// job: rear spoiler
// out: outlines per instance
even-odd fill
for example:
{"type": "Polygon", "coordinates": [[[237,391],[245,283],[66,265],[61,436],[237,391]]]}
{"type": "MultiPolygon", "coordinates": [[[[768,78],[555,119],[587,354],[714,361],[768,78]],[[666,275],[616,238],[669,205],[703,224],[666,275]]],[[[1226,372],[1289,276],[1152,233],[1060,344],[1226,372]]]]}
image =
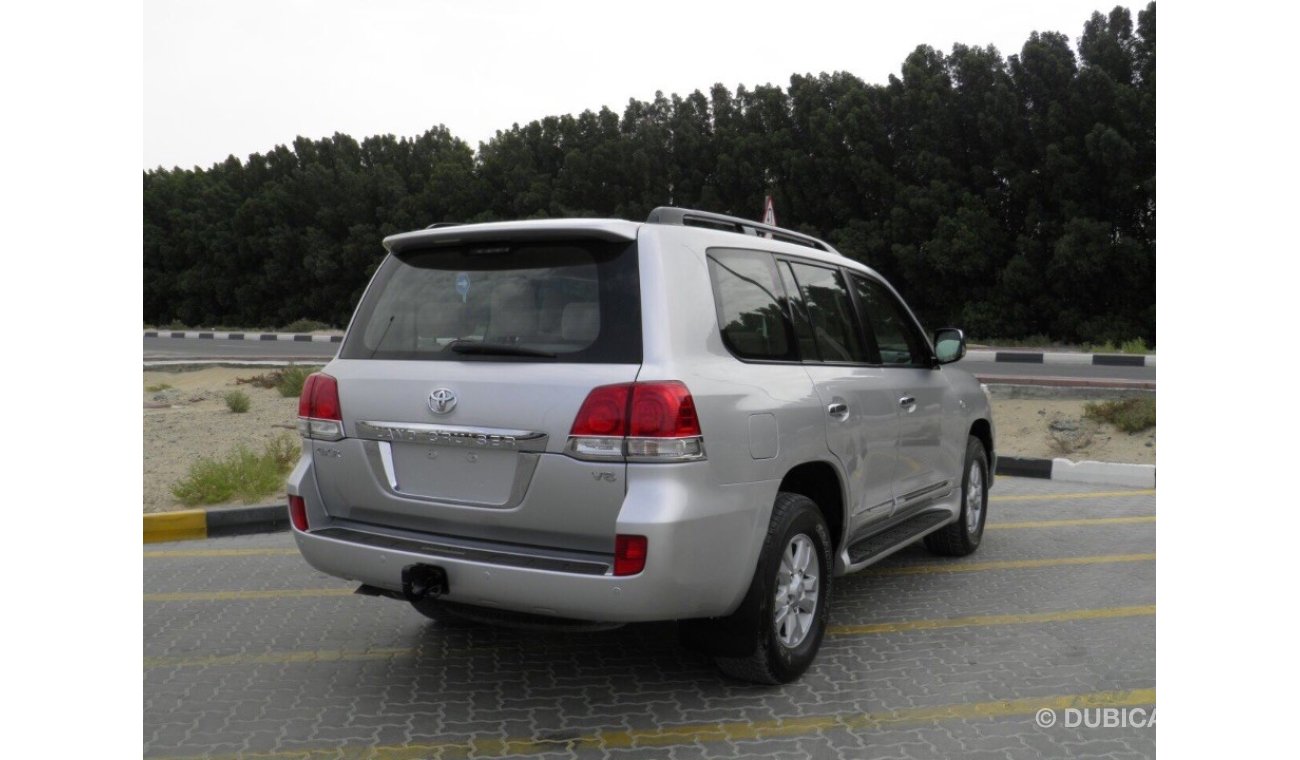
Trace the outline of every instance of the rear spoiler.
{"type": "Polygon", "coordinates": [[[607,242],[630,242],[636,239],[639,224],[621,220],[597,219],[558,219],[511,222],[439,226],[435,228],[402,233],[389,236],[382,241],[385,249],[393,253],[401,253],[409,250],[483,242],[512,242],[516,241],[539,242],[574,240],[595,240],[607,242]]]}

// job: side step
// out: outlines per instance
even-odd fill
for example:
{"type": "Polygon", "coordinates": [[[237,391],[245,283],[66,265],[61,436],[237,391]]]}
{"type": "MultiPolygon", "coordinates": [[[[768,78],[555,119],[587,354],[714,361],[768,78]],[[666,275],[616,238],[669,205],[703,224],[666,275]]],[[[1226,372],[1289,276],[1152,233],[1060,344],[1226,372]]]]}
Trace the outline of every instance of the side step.
{"type": "Polygon", "coordinates": [[[883,531],[860,540],[850,546],[848,551],[852,565],[858,566],[876,557],[885,555],[947,521],[952,517],[950,512],[942,510],[930,510],[919,514],[883,531]]]}

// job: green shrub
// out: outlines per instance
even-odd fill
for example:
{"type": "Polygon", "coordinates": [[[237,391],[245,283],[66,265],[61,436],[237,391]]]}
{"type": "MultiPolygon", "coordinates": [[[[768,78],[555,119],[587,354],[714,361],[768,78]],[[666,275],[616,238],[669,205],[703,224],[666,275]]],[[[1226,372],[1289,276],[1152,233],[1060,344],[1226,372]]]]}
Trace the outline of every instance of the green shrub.
{"type": "Polygon", "coordinates": [[[1125,354],[1146,354],[1149,350],[1145,340],[1141,338],[1133,338],[1117,345],[1109,340],[1101,344],[1084,343],[1084,350],[1094,353],[1125,354]]]}
{"type": "Polygon", "coordinates": [[[331,329],[331,326],[319,321],[307,319],[298,319],[281,328],[282,332],[304,333],[331,329]]]}
{"type": "Polygon", "coordinates": [[[265,447],[265,454],[273,460],[281,471],[288,472],[300,456],[301,451],[297,439],[287,434],[283,434],[268,442],[265,447]]]}
{"type": "Polygon", "coordinates": [[[1142,338],[1134,338],[1123,343],[1120,347],[1120,351],[1127,354],[1145,354],[1148,350],[1146,343],[1142,338]]]}
{"type": "Polygon", "coordinates": [[[191,466],[186,476],[172,487],[172,494],[182,503],[189,506],[223,503],[237,498],[248,504],[273,493],[279,489],[297,454],[297,445],[287,434],[267,443],[262,453],[258,454],[241,444],[222,459],[203,458],[191,466]]]}
{"type": "Polygon", "coordinates": [[[1106,422],[1124,432],[1135,433],[1154,428],[1156,424],[1156,403],[1154,397],[1136,397],[1116,401],[1092,402],[1085,405],[1084,416],[1100,422],[1106,422]]]}
{"type": "Polygon", "coordinates": [[[278,371],[276,387],[282,397],[299,397],[306,378],[312,373],[312,369],[303,367],[294,366],[278,371]]]}
{"type": "Polygon", "coordinates": [[[145,386],[145,391],[152,393],[160,392],[164,390],[170,389],[174,387],[167,383],[159,383],[154,385],[145,386]]]}
{"type": "Polygon", "coordinates": [[[967,334],[967,341],[969,345],[995,346],[1009,348],[1049,348],[1061,345],[1044,334],[1033,334],[1018,338],[994,337],[977,337],[967,334]]]}
{"type": "Polygon", "coordinates": [[[225,394],[224,399],[229,410],[234,413],[244,413],[248,411],[251,405],[249,397],[243,391],[235,390],[225,394]]]}

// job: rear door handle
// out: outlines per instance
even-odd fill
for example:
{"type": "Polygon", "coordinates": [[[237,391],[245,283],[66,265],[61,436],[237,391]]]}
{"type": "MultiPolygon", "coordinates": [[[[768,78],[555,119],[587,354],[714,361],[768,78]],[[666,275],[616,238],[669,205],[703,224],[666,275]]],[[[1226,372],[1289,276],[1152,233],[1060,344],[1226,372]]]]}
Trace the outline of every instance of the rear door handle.
{"type": "Polygon", "coordinates": [[[842,420],[848,418],[849,410],[847,404],[840,402],[836,402],[828,405],[827,412],[829,416],[842,420]]]}
{"type": "Polygon", "coordinates": [[[916,401],[915,397],[911,396],[904,396],[899,399],[899,406],[906,407],[915,405],[916,401]]]}

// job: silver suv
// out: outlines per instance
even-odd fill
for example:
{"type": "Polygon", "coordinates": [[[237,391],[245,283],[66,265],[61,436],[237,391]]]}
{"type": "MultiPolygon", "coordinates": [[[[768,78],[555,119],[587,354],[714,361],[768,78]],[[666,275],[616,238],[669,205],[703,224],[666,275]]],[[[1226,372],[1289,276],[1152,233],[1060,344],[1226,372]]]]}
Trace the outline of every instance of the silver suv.
{"type": "Polygon", "coordinates": [[[566,219],[433,227],[384,239],[388,252],[358,306],[337,357],[305,383],[298,414],[304,452],[289,481],[290,517],[299,551],[315,569],[361,583],[360,592],[403,599],[442,624],[479,620],[627,622],[677,620],[684,644],[706,651],[732,676],[771,684],[795,680],[813,661],[826,629],[833,578],[859,570],[918,540],[940,555],[967,555],[979,546],[994,467],[993,428],[987,398],[973,376],[947,365],[966,353],[960,330],[940,329],[931,341],[895,291],[876,273],[809,236],[724,215],[660,207],[645,221],[566,219]]]}

